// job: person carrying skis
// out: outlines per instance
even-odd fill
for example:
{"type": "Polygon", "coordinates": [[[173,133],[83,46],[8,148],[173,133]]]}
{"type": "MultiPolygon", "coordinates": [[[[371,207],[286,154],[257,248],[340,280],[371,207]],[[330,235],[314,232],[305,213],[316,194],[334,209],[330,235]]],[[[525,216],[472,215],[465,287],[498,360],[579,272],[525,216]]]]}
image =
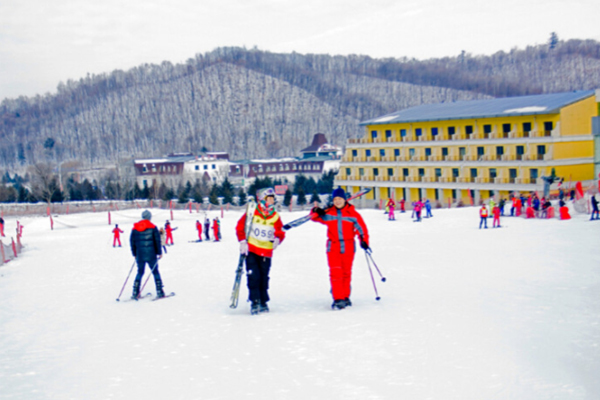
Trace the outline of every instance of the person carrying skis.
{"type": "Polygon", "coordinates": [[[198,222],[200,221],[198,219],[196,222],[196,227],[198,234],[198,242],[202,242],[202,223],[198,222]]]}
{"type": "Polygon", "coordinates": [[[118,246],[121,247],[122,247],[121,241],[120,238],[120,233],[124,233],[124,231],[119,228],[118,224],[116,224],[115,227],[112,232],[114,236],[113,242],[113,246],[114,248],[116,244],[118,241],[118,246]]]}
{"type": "Polygon", "coordinates": [[[341,188],[337,188],[332,192],[333,206],[326,209],[314,207],[312,220],[327,226],[327,256],[330,273],[330,281],[333,300],[332,308],[340,310],[352,305],[350,300],[352,267],[356,250],[355,241],[355,236],[359,236],[360,246],[365,250],[369,250],[369,233],[363,218],[346,199],[345,191],[341,188]]]}
{"type": "Polygon", "coordinates": [[[394,214],[395,208],[395,200],[394,202],[393,198],[389,198],[387,202],[386,206],[388,209],[388,220],[395,220],[395,212],[394,214]]]}
{"type": "Polygon", "coordinates": [[[150,222],[152,216],[149,210],[145,210],[142,214],[142,220],[134,224],[130,238],[130,245],[133,256],[135,257],[138,269],[136,277],[134,281],[132,299],[137,299],[139,296],[141,280],[144,274],[145,266],[147,263],[154,276],[157,299],[165,296],[163,290],[162,280],[159,272],[158,261],[162,256],[160,235],[156,226],[150,222]]]}
{"type": "Polygon", "coordinates": [[[482,206],[479,211],[480,219],[480,223],[479,228],[480,230],[483,224],[484,226],[484,228],[487,229],[487,220],[489,213],[487,208],[485,204],[482,204],[482,206]]]}
{"type": "Polygon", "coordinates": [[[246,214],[242,215],[236,226],[236,232],[240,247],[240,253],[246,255],[247,284],[249,292],[249,299],[251,303],[251,314],[255,314],[269,311],[267,303],[270,299],[268,294],[269,282],[269,274],[271,266],[273,253],[285,238],[282,221],[275,209],[275,191],[271,188],[265,188],[258,195],[259,201],[252,217],[252,227],[249,237],[246,237],[245,228],[246,214]]]}
{"type": "Polygon", "coordinates": [[[205,217],[204,225],[204,229],[207,242],[208,241],[210,240],[210,221],[208,217],[205,217]]]}

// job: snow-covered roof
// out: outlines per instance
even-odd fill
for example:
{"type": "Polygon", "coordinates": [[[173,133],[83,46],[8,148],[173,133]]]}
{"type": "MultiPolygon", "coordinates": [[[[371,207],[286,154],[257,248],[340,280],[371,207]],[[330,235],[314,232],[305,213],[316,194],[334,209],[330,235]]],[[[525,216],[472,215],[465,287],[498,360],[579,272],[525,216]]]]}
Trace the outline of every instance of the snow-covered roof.
{"type": "Polygon", "coordinates": [[[460,101],[448,103],[427,104],[398,111],[394,113],[361,122],[360,126],[396,123],[406,123],[460,119],[483,118],[544,114],[556,114],[564,107],[594,95],[594,90],[559,93],[504,98],[468,101],[460,101]]]}

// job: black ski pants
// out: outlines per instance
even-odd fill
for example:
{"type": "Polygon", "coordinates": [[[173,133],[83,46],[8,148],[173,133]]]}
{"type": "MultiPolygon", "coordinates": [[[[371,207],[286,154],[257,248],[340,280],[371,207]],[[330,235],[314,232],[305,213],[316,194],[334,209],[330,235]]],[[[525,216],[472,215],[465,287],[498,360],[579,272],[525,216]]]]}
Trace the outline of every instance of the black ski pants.
{"type": "Polygon", "coordinates": [[[135,280],[136,282],[140,282],[143,276],[145,268],[146,263],[150,269],[153,273],[155,282],[161,282],[161,279],[159,271],[158,260],[157,258],[151,260],[136,258],[136,261],[138,269],[137,274],[135,280]],[[152,271],[152,267],[154,270],[152,271]]]}
{"type": "Polygon", "coordinates": [[[271,258],[257,255],[255,253],[249,252],[246,258],[247,284],[249,291],[249,299],[251,302],[258,301],[264,306],[270,299],[268,294],[269,280],[269,275],[271,264],[271,258]]]}

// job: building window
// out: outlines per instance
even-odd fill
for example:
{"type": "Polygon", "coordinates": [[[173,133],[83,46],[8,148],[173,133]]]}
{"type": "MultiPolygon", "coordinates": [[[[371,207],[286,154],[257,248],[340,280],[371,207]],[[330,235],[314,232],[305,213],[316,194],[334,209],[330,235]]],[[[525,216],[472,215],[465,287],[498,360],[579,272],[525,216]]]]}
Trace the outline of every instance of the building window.
{"type": "Polygon", "coordinates": [[[370,157],[371,155],[371,151],[370,149],[366,149],[365,151],[366,157],[370,157]]]}
{"type": "Polygon", "coordinates": [[[455,134],[456,132],[456,128],[453,126],[449,127],[448,128],[448,135],[451,136],[455,134]]]}
{"type": "Polygon", "coordinates": [[[524,151],[524,146],[516,146],[516,158],[517,160],[521,160],[523,159],[524,151]]]}
{"type": "Polygon", "coordinates": [[[497,176],[497,172],[496,168],[490,168],[489,172],[489,176],[491,180],[495,179],[497,176]]]}
{"type": "Polygon", "coordinates": [[[452,175],[454,178],[458,178],[459,176],[459,169],[457,168],[453,168],[452,171],[452,175]]]}
{"type": "Polygon", "coordinates": [[[212,164],[212,169],[216,169],[216,165],[214,164],[212,164]]]}
{"type": "Polygon", "coordinates": [[[435,174],[436,178],[440,178],[442,175],[442,173],[441,168],[435,168],[435,174]]]}
{"type": "Polygon", "coordinates": [[[199,170],[199,166],[197,164],[195,167],[196,172],[197,171],[199,170]]]}
{"type": "Polygon", "coordinates": [[[390,130],[386,130],[385,133],[387,139],[391,139],[392,135],[392,131],[390,130]]]}
{"type": "Polygon", "coordinates": [[[146,166],[145,163],[142,167],[142,171],[145,173],[146,172],[148,172],[147,164],[146,166]]]}
{"type": "Polygon", "coordinates": [[[389,177],[390,175],[390,177],[394,175],[394,171],[393,168],[388,168],[387,171],[389,177]]]}
{"type": "Polygon", "coordinates": [[[364,168],[359,168],[359,174],[360,176],[364,176],[364,168]]]}
{"type": "Polygon", "coordinates": [[[471,178],[477,178],[477,168],[471,168],[470,170],[470,174],[471,178]]]}
{"type": "Polygon", "coordinates": [[[509,183],[515,183],[517,176],[517,169],[511,169],[513,168],[509,169],[509,183]]]}
{"type": "Polygon", "coordinates": [[[449,152],[447,147],[445,147],[441,149],[442,151],[442,156],[444,157],[448,156],[449,152]]]}
{"type": "Polygon", "coordinates": [[[352,157],[357,157],[358,155],[358,151],[356,150],[352,150],[352,157]]]}
{"type": "Polygon", "coordinates": [[[484,147],[477,147],[477,154],[478,158],[484,155],[485,154],[485,150],[484,147]]]}
{"type": "Polygon", "coordinates": [[[468,124],[465,128],[465,132],[467,135],[471,135],[473,132],[473,126],[469,125],[468,124]]]}
{"type": "Polygon", "coordinates": [[[504,147],[500,146],[497,146],[496,149],[496,156],[497,160],[501,160],[503,155],[504,155],[504,147]]]}
{"type": "Polygon", "coordinates": [[[395,157],[399,157],[400,155],[400,149],[394,149],[394,155],[395,157]]]}
{"type": "Polygon", "coordinates": [[[373,171],[374,176],[379,176],[379,170],[378,168],[374,168],[373,171]]]}
{"type": "Polygon", "coordinates": [[[535,183],[535,179],[536,181],[538,177],[538,169],[530,169],[530,175],[531,183],[535,183]]]}
{"type": "Polygon", "coordinates": [[[546,146],[544,145],[538,145],[537,148],[537,159],[539,160],[543,160],[546,153],[546,146]]]}
{"type": "Polygon", "coordinates": [[[487,134],[491,133],[492,131],[492,125],[488,124],[487,124],[483,126],[484,130],[484,133],[487,134]]]}
{"type": "Polygon", "coordinates": [[[377,138],[377,131],[371,131],[371,137],[373,140],[377,138]]]}
{"type": "Polygon", "coordinates": [[[400,131],[401,137],[406,137],[406,129],[401,129],[400,131]]]}
{"type": "Polygon", "coordinates": [[[417,137],[423,136],[422,135],[422,129],[420,128],[416,128],[415,133],[417,137]]]}
{"type": "Polygon", "coordinates": [[[208,170],[208,165],[204,165],[203,168],[204,170],[208,170]]]}
{"type": "Polygon", "coordinates": [[[152,166],[152,172],[154,172],[155,174],[156,170],[156,166],[154,163],[152,166]]]}
{"type": "Polygon", "coordinates": [[[385,149],[380,149],[380,150],[379,152],[381,157],[385,157],[385,149]]]}
{"type": "Polygon", "coordinates": [[[466,148],[464,147],[460,147],[459,150],[459,156],[461,160],[463,160],[466,154],[466,148]]]}
{"type": "Polygon", "coordinates": [[[425,156],[427,157],[431,156],[431,148],[425,148],[425,156]]]}
{"type": "Polygon", "coordinates": [[[524,123],[523,124],[523,132],[528,133],[532,130],[532,124],[530,122],[526,122],[524,123]]]}
{"type": "Polygon", "coordinates": [[[434,137],[438,135],[438,128],[436,127],[432,128],[431,129],[431,133],[432,137],[434,137]]]}
{"type": "Polygon", "coordinates": [[[346,168],[346,175],[349,176],[351,175],[351,168],[346,168]]]}
{"type": "Polygon", "coordinates": [[[414,148],[410,148],[409,151],[409,155],[411,158],[414,157],[415,153],[415,149],[414,148]]]}
{"type": "Polygon", "coordinates": [[[544,122],[544,131],[548,133],[552,131],[553,129],[553,122],[549,121],[545,121],[547,122],[544,122]]]}
{"type": "Polygon", "coordinates": [[[404,177],[408,177],[409,175],[409,169],[407,168],[403,168],[402,171],[403,171],[403,175],[404,177]]]}
{"type": "Polygon", "coordinates": [[[502,125],[503,133],[509,133],[511,130],[511,124],[507,123],[506,123],[502,125]]]}
{"type": "Polygon", "coordinates": [[[424,168],[419,168],[418,171],[419,178],[420,176],[421,178],[425,176],[425,172],[424,168]]]}

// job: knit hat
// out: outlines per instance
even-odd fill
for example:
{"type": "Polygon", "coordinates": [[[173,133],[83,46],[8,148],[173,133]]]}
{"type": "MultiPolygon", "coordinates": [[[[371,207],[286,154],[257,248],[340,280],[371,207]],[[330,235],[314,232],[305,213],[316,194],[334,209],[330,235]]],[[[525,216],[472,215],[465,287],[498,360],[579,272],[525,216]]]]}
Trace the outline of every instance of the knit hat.
{"type": "Polygon", "coordinates": [[[345,201],[346,197],[345,190],[340,187],[338,187],[338,188],[334,190],[332,194],[332,198],[340,197],[344,199],[345,201]]]}
{"type": "Polygon", "coordinates": [[[150,211],[146,210],[144,211],[143,211],[142,215],[142,219],[147,220],[151,220],[152,214],[151,215],[150,211]]]}

